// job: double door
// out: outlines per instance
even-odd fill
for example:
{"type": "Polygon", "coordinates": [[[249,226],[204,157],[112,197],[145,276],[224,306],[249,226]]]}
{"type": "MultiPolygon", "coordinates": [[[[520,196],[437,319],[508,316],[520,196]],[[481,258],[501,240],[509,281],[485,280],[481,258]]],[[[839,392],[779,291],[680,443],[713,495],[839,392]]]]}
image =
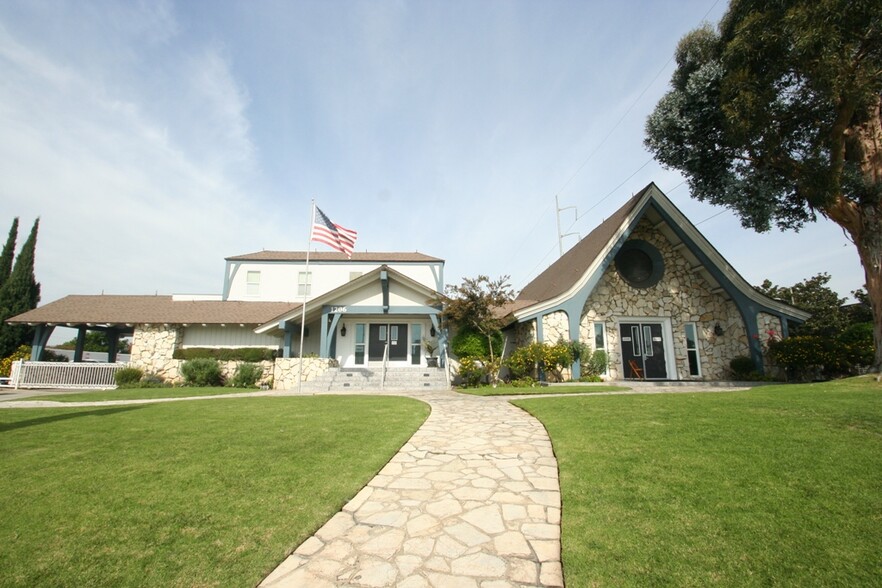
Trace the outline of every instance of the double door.
{"type": "Polygon", "coordinates": [[[408,326],[405,322],[395,324],[369,324],[368,357],[369,361],[383,361],[385,350],[388,346],[388,361],[406,361],[408,349],[408,326]]]}
{"type": "Polygon", "coordinates": [[[667,379],[667,375],[663,329],[661,323],[620,323],[620,329],[624,374],[625,379],[667,379]]]}

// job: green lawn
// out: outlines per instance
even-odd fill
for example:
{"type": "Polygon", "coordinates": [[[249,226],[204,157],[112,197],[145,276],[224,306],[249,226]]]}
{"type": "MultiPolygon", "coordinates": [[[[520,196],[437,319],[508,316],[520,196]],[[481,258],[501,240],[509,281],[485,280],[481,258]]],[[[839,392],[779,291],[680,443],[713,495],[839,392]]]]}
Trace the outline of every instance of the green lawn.
{"type": "Polygon", "coordinates": [[[621,386],[602,385],[582,386],[572,385],[574,386],[545,386],[525,387],[499,386],[495,388],[488,386],[484,386],[476,388],[458,388],[457,392],[473,395],[482,396],[535,395],[560,394],[601,393],[609,392],[630,390],[630,388],[621,386]]]}
{"type": "Polygon", "coordinates": [[[100,408],[0,410],[0,586],[178,586],[219,587],[254,586],[290,552],[334,514],[382,467],[428,416],[428,405],[407,398],[324,396],[320,397],[248,398],[100,408]]]}
{"type": "Polygon", "coordinates": [[[117,400],[142,399],[173,398],[236,394],[259,392],[255,389],[224,387],[170,387],[168,388],[129,388],[106,390],[98,390],[72,393],[68,394],[55,394],[30,397],[24,400],[46,400],[62,402],[83,402],[117,400]]]}
{"type": "Polygon", "coordinates": [[[725,394],[685,394],[531,399],[514,402],[538,417],[549,431],[559,463],[563,506],[562,536],[564,569],[567,586],[765,586],[769,585],[860,586],[879,585],[882,574],[882,386],[868,379],[799,386],[772,386],[725,394]]]}

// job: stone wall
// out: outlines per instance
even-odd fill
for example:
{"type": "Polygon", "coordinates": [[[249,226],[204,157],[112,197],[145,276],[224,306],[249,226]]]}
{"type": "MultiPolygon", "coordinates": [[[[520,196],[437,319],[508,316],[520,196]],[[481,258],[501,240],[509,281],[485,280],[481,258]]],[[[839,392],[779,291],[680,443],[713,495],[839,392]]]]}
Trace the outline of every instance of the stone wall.
{"type": "Polygon", "coordinates": [[[781,319],[777,316],[766,313],[758,313],[757,318],[757,325],[759,341],[763,350],[763,362],[766,375],[774,375],[778,372],[777,367],[771,361],[768,352],[769,344],[771,340],[780,340],[783,335],[783,331],[781,319]]]}
{"type": "MultiPolygon", "coordinates": [[[[593,345],[593,322],[604,321],[606,328],[606,343],[610,361],[609,374],[612,379],[620,378],[622,365],[617,320],[622,317],[658,319],[669,319],[672,330],[677,377],[690,380],[684,326],[691,321],[697,325],[702,379],[726,379],[729,375],[729,361],[736,356],[749,354],[746,330],[736,305],[719,294],[713,293],[711,285],[698,273],[692,271],[688,260],[674,250],[666,238],[644,219],[630,237],[634,239],[641,239],[655,246],[662,255],[665,269],[662,279],[654,286],[644,289],[636,289],[623,280],[612,263],[607,269],[585,305],[580,322],[580,335],[583,341],[593,345]],[[723,330],[723,334],[719,336],[713,331],[718,323],[723,330]]],[[[674,378],[674,371],[668,366],[669,377],[674,378]]]]}
{"type": "Polygon", "coordinates": [[[134,330],[131,349],[130,366],[141,369],[144,373],[155,374],[170,382],[180,381],[180,361],[173,358],[174,351],[181,344],[183,337],[182,328],[172,325],[137,325],[134,330]]]}
{"type": "Polygon", "coordinates": [[[514,343],[516,347],[521,347],[529,345],[537,341],[536,324],[535,320],[531,320],[524,323],[520,323],[515,326],[514,343]]]}
{"type": "MultiPolygon", "coordinates": [[[[273,378],[273,388],[282,390],[295,389],[298,385],[300,362],[300,358],[277,358],[274,363],[273,378]]],[[[303,381],[306,382],[313,380],[330,369],[336,360],[328,358],[307,357],[303,359],[303,381]]]]}
{"type": "Polygon", "coordinates": [[[543,331],[543,340],[548,343],[553,344],[562,339],[566,341],[570,340],[569,333],[569,326],[567,313],[563,311],[558,311],[547,314],[542,317],[543,331]]]}

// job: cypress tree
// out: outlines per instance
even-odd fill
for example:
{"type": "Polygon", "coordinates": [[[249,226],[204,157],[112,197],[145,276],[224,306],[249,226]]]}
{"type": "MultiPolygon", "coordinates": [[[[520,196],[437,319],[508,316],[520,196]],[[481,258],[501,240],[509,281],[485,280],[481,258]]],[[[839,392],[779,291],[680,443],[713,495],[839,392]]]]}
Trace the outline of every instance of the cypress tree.
{"type": "Polygon", "coordinates": [[[7,319],[37,307],[40,297],[40,284],[36,282],[34,271],[35,251],[39,220],[37,219],[34,224],[29,236],[15,260],[14,266],[8,279],[0,288],[0,357],[7,357],[21,345],[32,343],[33,329],[25,325],[10,325],[5,323],[7,319]]]}
{"type": "Polygon", "coordinates": [[[0,254],[0,288],[6,282],[10,275],[13,265],[14,252],[17,238],[17,234],[19,221],[18,217],[15,217],[12,224],[7,240],[0,254]]]}

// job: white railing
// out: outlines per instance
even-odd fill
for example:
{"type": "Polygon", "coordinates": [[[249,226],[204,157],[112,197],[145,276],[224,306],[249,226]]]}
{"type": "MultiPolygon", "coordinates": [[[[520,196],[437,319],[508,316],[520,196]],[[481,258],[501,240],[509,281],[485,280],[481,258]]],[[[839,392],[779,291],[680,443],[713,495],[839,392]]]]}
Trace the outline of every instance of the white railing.
{"type": "Polygon", "coordinates": [[[444,367],[444,371],[446,379],[447,387],[451,388],[451,382],[449,360],[447,352],[447,346],[443,345],[441,349],[441,359],[444,367]]]}
{"type": "Polygon", "coordinates": [[[381,390],[384,390],[388,365],[389,346],[387,342],[384,348],[383,363],[382,367],[381,390]]]}
{"type": "Polygon", "coordinates": [[[119,363],[82,363],[38,362],[19,360],[13,364],[10,376],[9,386],[16,388],[67,388],[100,389],[115,388],[115,373],[127,365],[119,363]]]}

